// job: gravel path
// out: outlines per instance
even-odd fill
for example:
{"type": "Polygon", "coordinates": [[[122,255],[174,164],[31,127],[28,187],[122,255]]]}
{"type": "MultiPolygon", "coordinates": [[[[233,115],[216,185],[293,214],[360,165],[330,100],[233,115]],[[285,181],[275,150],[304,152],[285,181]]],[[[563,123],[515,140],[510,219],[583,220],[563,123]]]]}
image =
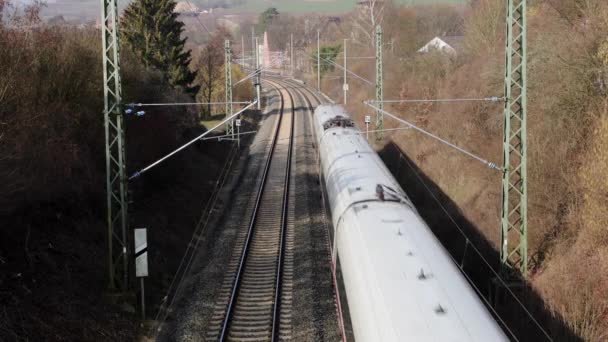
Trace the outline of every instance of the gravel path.
{"type": "Polygon", "coordinates": [[[293,336],[295,341],[339,341],[340,337],[337,318],[329,255],[328,227],[331,227],[331,222],[324,212],[319,181],[317,153],[314,143],[312,127],[312,113],[306,109],[307,105],[303,98],[294,94],[296,105],[299,109],[296,113],[296,187],[297,191],[295,213],[296,217],[295,226],[295,254],[294,263],[293,328],[294,332],[293,336]]]}

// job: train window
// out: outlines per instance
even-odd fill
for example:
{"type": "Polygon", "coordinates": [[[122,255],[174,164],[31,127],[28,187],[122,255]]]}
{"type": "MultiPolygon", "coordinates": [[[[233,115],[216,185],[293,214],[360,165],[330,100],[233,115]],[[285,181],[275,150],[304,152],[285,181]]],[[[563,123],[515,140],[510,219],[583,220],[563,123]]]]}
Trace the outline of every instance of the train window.
{"type": "Polygon", "coordinates": [[[341,116],[337,116],[327,121],[323,124],[324,130],[327,130],[336,127],[354,127],[355,125],[353,121],[349,118],[341,116]]]}

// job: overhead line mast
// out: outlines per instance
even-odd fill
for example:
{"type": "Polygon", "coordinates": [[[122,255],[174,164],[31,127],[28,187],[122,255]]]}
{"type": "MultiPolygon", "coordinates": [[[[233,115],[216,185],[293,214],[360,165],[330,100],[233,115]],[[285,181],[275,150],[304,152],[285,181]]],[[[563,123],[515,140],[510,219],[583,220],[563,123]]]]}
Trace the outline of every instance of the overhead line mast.
{"type": "Polygon", "coordinates": [[[528,259],[527,250],[527,142],[526,138],[527,130],[527,75],[526,71],[527,63],[526,28],[526,0],[507,0],[507,15],[506,20],[507,32],[506,36],[505,93],[503,147],[503,162],[504,168],[502,182],[501,245],[500,255],[503,272],[515,268],[525,277],[527,270],[528,259]]]}
{"type": "Polygon", "coordinates": [[[376,138],[377,140],[381,140],[383,137],[384,121],[382,110],[383,110],[383,54],[382,50],[383,46],[382,32],[382,28],[379,24],[376,27],[376,37],[375,41],[376,57],[376,74],[375,95],[376,103],[379,109],[376,112],[376,131],[377,129],[376,138]]]}
{"type": "MultiPolygon", "coordinates": [[[[231,60],[231,49],[230,40],[225,40],[225,103],[226,118],[231,117],[233,112],[233,106],[232,102],[233,98],[232,83],[231,60]]],[[[226,135],[231,136],[234,140],[234,120],[230,120],[232,121],[226,123],[226,135]]]]}
{"type": "Polygon", "coordinates": [[[104,114],[105,136],[107,208],[108,264],[109,282],[108,286],[111,291],[126,291],[129,287],[129,271],[128,264],[129,248],[127,231],[128,227],[128,181],[126,173],[126,159],[125,130],[122,109],[122,95],[120,69],[118,15],[117,0],[101,0],[101,12],[104,84],[104,114]]]}
{"type": "Polygon", "coordinates": [[[317,89],[319,93],[321,90],[321,83],[320,70],[321,66],[320,57],[321,52],[320,51],[320,32],[321,31],[317,30],[317,89]]]}
{"type": "Polygon", "coordinates": [[[348,39],[344,39],[343,54],[344,65],[343,76],[343,93],[344,93],[343,97],[343,101],[345,106],[347,105],[347,94],[348,90],[347,75],[347,43],[348,39]]]}
{"type": "Polygon", "coordinates": [[[294,75],[294,45],[293,32],[290,36],[290,71],[292,78],[294,75]]]}
{"type": "Polygon", "coordinates": [[[256,73],[255,80],[255,84],[257,104],[257,110],[261,110],[261,72],[259,50],[259,41],[258,37],[255,37],[254,42],[255,40],[254,46],[255,44],[255,67],[256,73]]]}

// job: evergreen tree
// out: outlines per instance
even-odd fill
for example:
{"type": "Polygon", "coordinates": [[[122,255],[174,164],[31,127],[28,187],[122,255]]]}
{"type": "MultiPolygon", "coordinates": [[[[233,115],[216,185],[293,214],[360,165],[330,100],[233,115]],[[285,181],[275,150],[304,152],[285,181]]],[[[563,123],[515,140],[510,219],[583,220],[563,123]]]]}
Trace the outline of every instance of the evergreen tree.
{"type": "MultiPolygon", "coordinates": [[[[335,68],[333,64],[331,64],[335,62],[338,55],[342,49],[342,45],[326,45],[320,47],[321,63],[321,74],[334,71],[335,68]]],[[[315,73],[317,69],[317,50],[315,49],[310,55],[313,65],[312,65],[315,73]]]]}
{"type": "Polygon", "coordinates": [[[186,51],[184,47],[187,39],[181,37],[184,30],[184,24],[178,20],[178,15],[174,11],[176,4],[174,0],[138,0],[128,5],[121,22],[122,36],[130,47],[141,59],[146,66],[155,68],[161,71],[168,82],[176,88],[180,88],[193,95],[198,94],[199,87],[192,84],[196,77],[196,72],[191,71],[189,67],[191,60],[191,50],[186,51]]]}
{"type": "Polygon", "coordinates": [[[277,9],[273,7],[266,9],[264,12],[259,15],[258,26],[258,31],[264,32],[273,21],[279,17],[279,13],[277,9]]]}

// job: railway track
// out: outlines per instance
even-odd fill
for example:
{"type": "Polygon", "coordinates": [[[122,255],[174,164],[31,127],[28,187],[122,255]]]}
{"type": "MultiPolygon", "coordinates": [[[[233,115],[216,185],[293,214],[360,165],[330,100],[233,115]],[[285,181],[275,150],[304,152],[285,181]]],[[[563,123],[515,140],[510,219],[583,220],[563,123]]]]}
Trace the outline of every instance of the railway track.
{"type": "Polygon", "coordinates": [[[234,253],[226,270],[227,275],[223,283],[206,336],[207,340],[232,341],[263,341],[286,340],[291,338],[291,293],[293,273],[293,208],[294,184],[291,180],[294,145],[294,100],[288,89],[280,89],[277,83],[269,82],[278,92],[281,99],[278,122],[271,143],[259,188],[253,205],[246,233],[237,239],[234,253]]]}

